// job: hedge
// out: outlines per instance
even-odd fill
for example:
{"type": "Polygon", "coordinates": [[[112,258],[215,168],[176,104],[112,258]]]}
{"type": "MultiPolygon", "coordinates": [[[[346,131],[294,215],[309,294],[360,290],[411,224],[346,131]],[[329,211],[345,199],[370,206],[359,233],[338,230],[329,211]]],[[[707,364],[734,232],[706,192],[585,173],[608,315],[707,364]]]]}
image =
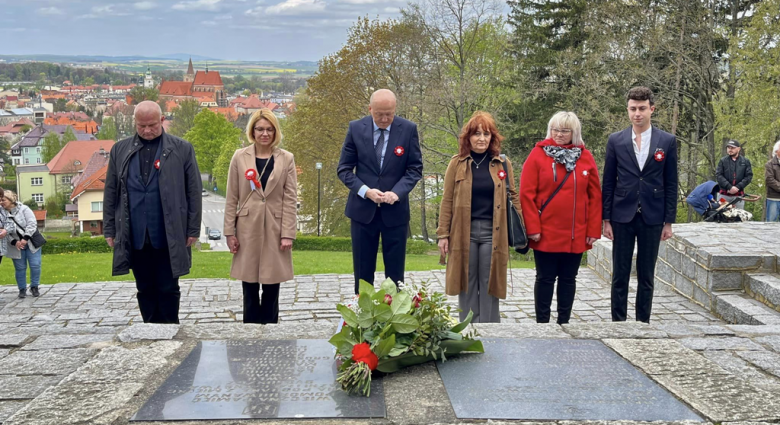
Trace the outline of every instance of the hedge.
{"type": "MultiPolygon", "coordinates": [[[[91,238],[83,237],[76,238],[56,239],[49,239],[42,252],[44,254],[77,253],[89,253],[93,252],[97,253],[112,252],[112,250],[107,244],[103,237],[95,237],[91,238]]],[[[292,249],[304,251],[328,251],[351,252],[351,239],[346,237],[327,237],[305,236],[297,236],[292,249]]],[[[438,250],[436,245],[427,243],[419,240],[407,240],[407,254],[425,254],[429,252],[438,250]]]]}

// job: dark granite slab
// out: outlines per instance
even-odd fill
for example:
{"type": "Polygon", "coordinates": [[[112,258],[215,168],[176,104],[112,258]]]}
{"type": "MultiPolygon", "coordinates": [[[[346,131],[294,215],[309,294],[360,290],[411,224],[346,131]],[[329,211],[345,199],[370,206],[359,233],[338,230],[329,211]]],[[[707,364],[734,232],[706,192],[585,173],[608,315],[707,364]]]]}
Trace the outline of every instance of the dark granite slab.
{"type": "Polygon", "coordinates": [[[375,379],[372,384],[370,397],[350,396],[343,392],[336,381],[337,369],[333,347],[325,340],[244,340],[240,341],[201,341],[188,356],[131,420],[135,421],[166,420],[269,418],[385,418],[384,394],[381,379],[375,379]]]}
{"type": "Polygon", "coordinates": [[[456,355],[445,362],[436,363],[457,418],[463,419],[581,420],[613,420],[668,421],[686,420],[703,421],[693,411],[598,340],[583,340],[484,339],[485,353],[456,355]]]}

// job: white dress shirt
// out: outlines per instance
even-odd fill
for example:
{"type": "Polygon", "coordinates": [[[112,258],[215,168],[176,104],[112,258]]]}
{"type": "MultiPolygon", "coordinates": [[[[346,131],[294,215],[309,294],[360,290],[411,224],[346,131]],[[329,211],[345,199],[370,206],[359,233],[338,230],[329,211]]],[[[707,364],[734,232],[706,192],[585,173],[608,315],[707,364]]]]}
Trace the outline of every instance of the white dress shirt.
{"type": "Polygon", "coordinates": [[[634,150],[638,163],[640,171],[642,171],[646,161],[649,154],[650,143],[652,130],[652,126],[647,130],[641,133],[641,149],[637,146],[636,139],[637,137],[632,127],[632,142],[634,150]]]}
{"type": "MultiPolygon", "coordinates": [[[[392,124],[387,126],[386,131],[384,131],[384,140],[381,142],[384,143],[384,148],[381,155],[380,166],[380,170],[381,170],[384,160],[389,140],[389,135],[392,124]]],[[[381,133],[376,123],[372,121],[373,125],[373,130],[374,148],[379,141],[379,137],[381,133]]],[[[360,197],[365,199],[365,194],[369,188],[365,184],[359,189],[358,194],[360,197]]]]}

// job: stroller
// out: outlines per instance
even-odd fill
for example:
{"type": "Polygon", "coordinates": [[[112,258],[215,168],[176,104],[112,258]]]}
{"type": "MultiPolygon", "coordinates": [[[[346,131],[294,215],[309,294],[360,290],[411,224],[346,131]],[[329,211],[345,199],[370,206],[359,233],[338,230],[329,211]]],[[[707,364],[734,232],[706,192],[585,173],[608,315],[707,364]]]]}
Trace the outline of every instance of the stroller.
{"type": "Polygon", "coordinates": [[[704,221],[709,222],[728,223],[748,221],[752,219],[752,214],[742,209],[734,207],[737,202],[742,201],[754,202],[762,198],[758,195],[750,195],[738,196],[729,202],[719,203],[717,200],[717,196],[720,191],[720,188],[715,181],[708,181],[696,187],[686,199],[686,201],[697,213],[701,214],[704,221]]]}

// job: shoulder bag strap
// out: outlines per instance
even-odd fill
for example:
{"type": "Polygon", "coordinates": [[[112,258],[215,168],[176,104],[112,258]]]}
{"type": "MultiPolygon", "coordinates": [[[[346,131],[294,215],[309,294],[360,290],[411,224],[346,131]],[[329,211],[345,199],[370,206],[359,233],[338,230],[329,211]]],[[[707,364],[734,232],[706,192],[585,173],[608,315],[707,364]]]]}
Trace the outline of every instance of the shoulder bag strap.
{"type": "Polygon", "coordinates": [[[542,212],[559,191],[565,183],[572,171],[568,171],[564,177],[561,183],[550,196],[541,207],[538,212],[541,217],[542,212]]]}

